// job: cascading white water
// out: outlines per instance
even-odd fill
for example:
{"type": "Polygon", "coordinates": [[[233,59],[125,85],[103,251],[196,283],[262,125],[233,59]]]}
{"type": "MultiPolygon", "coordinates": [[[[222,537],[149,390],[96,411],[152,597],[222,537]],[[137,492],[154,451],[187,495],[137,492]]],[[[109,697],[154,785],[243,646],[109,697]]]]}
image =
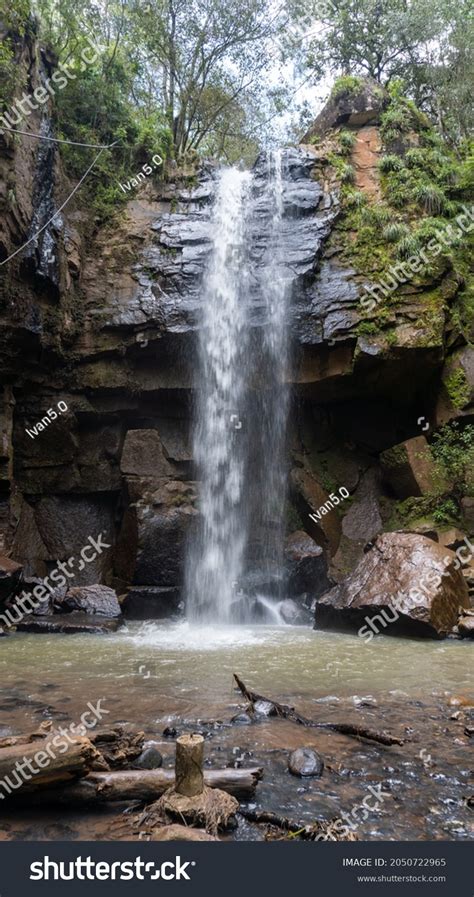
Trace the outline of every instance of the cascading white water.
{"type": "Polygon", "coordinates": [[[258,179],[232,168],[220,172],[213,211],[212,249],[203,284],[202,318],[199,330],[199,377],[194,452],[200,486],[200,515],[198,529],[189,547],[186,570],[187,616],[193,621],[222,622],[278,618],[278,610],[268,597],[281,597],[285,499],[286,495],[286,432],[288,412],[288,387],[285,382],[289,359],[287,310],[291,287],[291,274],[284,264],[284,202],[282,153],[269,155],[265,177],[258,179]],[[261,317],[256,325],[255,308],[261,317]]]}
{"type": "Polygon", "coordinates": [[[262,497],[262,518],[264,529],[261,560],[265,580],[273,582],[273,593],[282,598],[283,578],[284,512],[287,486],[286,438],[289,404],[289,387],[288,380],[290,339],[289,334],[288,312],[293,276],[285,261],[283,155],[281,151],[276,151],[268,156],[266,200],[270,212],[268,245],[264,261],[262,291],[266,307],[266,321],[263,332],[263,345],[265,352],[265,377],[261,387],[262,455],[268,461],[262,465],[261,489],[262,497]]]}
{"type": "Polygon", "coordinates": [[[242,572],[246,530],[243,497],[245,457],[241,417],[247,380],[246,322],[242,293],[245,271],[241,269],[241,260],[244,255],[244,211],[251,175],[233,168],[221,171],[215,200],[211,259],[203,286],[203,316],[199,333],[200,386],[197,407],[197,424],[194,437],[194,457],[199,472],[201,521],[198,535],[190,549],[187,566],[188,616],[192,619],[208,619],[218,622],[229,622],[235,586],[242,572]]]}

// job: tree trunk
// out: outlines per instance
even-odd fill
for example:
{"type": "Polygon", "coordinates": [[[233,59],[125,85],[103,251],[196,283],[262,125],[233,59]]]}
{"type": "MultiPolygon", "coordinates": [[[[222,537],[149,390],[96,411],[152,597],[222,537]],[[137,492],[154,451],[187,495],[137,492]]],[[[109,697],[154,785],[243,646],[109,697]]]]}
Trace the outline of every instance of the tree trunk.
{"type": "Polygon", "coordinates": [[[175,778],[175,789],[177,793],[184,795],[188,797],[192,797],[202,793],[204,784],[203,773],[203,756],[204,740],[203,736],[196,734],[186,734],[177,738],[176,743],[175,778]]]}

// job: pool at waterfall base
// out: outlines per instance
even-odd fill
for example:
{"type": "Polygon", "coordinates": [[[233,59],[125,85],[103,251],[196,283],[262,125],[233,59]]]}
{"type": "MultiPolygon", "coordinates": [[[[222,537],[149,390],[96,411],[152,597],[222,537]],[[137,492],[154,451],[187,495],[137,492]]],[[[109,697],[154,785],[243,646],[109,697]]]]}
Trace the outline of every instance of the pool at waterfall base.
{"type": "MultiPolygon", "coordinates": [[[[168,768],[174,765],[174,740],[163,735],[164,729],[176,729],[178,734],[195,731],[205,734],[206,767],[260,766],[265,770],[252,804],[306,824],[319,819],[344,819],[359,840],[427,840],[472,838],[472,787],[466,728],[472,726],[474,697],[468,645],[463,642],[416,640],[382,636],[367,644],[354,635],[319,632],[306,627],[251,625],[196,626],[184,620],[164,623],[129,623],[114,635],[14,635],[2,644],[0,705],[2,710],[2,735],[36,730],[41,722],[50,720],[54,729],[77,722],[89,702],[103,701],[105,729],[120,725],[131,731],[144,731],[147,739],[156,742],[168,768]],[[351,722],[402,737],[404,745],[376,745],[322,729],[308,729],[281,718],[258,716],[253,722],[245,718],[246,701],[235,687],[232,673],[237,673],[248,687],[279,702],[294,706],[301,715],[320,722],[351,722]],[[297,778],[288,771],[289,753],[302,746],[315,748],[326,764],[322,778],[297,778]],[[358,810],[371,787],[384,797],[366,817],[358,810]]],[[[107,804],[98,809],[62,807],[60,823],[54,808],[1,810],[2,839],[129,839],[139,837],[122,805],[107,804]]],[[[257,840],[263,836],[260,828],[240,818],[237,829],[225,836],[232,839],[257,840]]]]}

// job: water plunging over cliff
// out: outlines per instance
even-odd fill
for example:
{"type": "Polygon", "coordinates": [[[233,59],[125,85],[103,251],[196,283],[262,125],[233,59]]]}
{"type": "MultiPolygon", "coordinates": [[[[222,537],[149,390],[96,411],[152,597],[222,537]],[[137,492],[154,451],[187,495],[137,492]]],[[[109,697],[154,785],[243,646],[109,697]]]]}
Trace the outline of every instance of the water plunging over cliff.
{"type": "Polygon", "coordinates": [[[285,447],[288,395],[285,377],[288,361],[287,308],[292,279],[284,265],[284,209],[281,153],[269,155],[264,186],[249,174],[230,168],[220,172],[213,210],[212,248],[203,284],[201,325],[199,329],[199,364],[194,451],[200,486],[200,521],[188,552],[186,576],[188,615],[191,619],[222,623],[253,618],[279,620],[278,612],[268,599],[282,597],[283,520],[286,490],[285,447]],[[252,315],[257,305],[263,313],[263,325],[255,326],[252,315]],[[254,233],[257,219],[259,236],[254,233]]]}
{"type": "Polygon", "coordinates": [[[223,621],[230,620],[234,586],[241,574],[246,534],[244,495],[245,455],[241,420],[248,369],[247,339],[241,261],[244,255],[244,214],[250,177],[247,173],[231,169],[221,172],[215,201],[211,256],[203,287],[203,313],[199,336],[199,384],[197,406],[197,420],[194,437],[194,455],[200,482],[200,503],[201,519],[198,533],[190,549],[187,567],[188,613],[195,619],[206,618],[223,621]]]}

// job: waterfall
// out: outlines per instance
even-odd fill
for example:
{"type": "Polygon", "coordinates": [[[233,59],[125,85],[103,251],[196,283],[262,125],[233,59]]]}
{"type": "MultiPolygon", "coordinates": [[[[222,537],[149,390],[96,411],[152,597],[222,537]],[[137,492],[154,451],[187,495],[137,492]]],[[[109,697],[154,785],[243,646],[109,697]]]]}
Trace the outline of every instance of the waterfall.
{"type": "Polygon", "coordinates": [[[200,518],[188,550],[186,569],[187,616],[192,620],[223,623],[256,619],[277,619],[271,599],[282,597],[284,520],[286,489],[286,431],[289,399],[286,375],[289,361],[287,312],[291,288],[291,275],[284,263],[285,248],[283,162],[281,152],[269,155],[263,177],[227,168],[219,174],[213,210],[211,250],[202,290],[202,317],[199,330],[199,356],[194,444],[200,499],[200,518]]]}
{"type": "Polygon", "coordinates": [[[197,404],[197,422],[194,438],[194,456],[201,484],[200,499],[201,520],[198,534],[191,548],[187,566],[188,613],[191,618],[228,622],[231,618],[231,608],[235,586],[242,572],[246,533],[244,498],[245,439],[242,422],[248,360],[246,322],[244,299],[245,267],[240,265],[244,255],[245,234],[244,215],[250,175],[235,169],[227,169],[221,172],[215,199],[211,257],[203,287],[203,316],[199,333],[199,396],[197,404]]]}
{"type": "Polygon", "coordinates": [[[288,310],[294,273],[285,265],[285,252],[287,248],[284,217],[283,169],[284,159],[280,150],[269,155],[267,163],[267,181],[264,197],[269,216],[268,225],[268,240],[261,273],[261,288],[266,312],[263,330],[263,351],[264,363],[259,394],[259,416],[261,423],[261,474],[260,478],[262,533],[261,551],[259,563],[264,582],[271,585],[271,592],[277,597],[282,598],[284,585],[283,579],[284,515],[287,486],[286,439],[289,399],[288,371],[289,367],[289,333],[288,310]]]}

